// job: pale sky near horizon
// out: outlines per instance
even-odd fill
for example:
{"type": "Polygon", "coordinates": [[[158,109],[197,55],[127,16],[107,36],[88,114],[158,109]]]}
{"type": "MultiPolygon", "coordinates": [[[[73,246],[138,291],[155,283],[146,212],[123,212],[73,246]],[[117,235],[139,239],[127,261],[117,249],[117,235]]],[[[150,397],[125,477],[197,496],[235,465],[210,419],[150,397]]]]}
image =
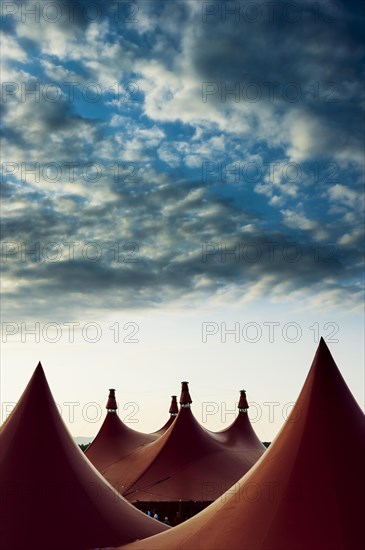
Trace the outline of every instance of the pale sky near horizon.
{"type": "Polygon", "coordinates": [[[121,416],[131,427],[144,431],[157,430],[167,421],[171,394],[179,395],[181,380],[189,380],[195,417],[211,430],[219,430],[232,422],[240,388],[246,389],[252,422],[260,439],[272,441],[304,382],[322,335],[358,403],[364,407],[363,234],[364,221],[363,168],[363,13],[360,2],[219,2],[140,0],[21,2],[2,3],[2,95],[3,129],[1,186],[2,192],[1,421],[19,398],[40,359],[55,398],[73,436],[94,437],[103,420],[109,387],[116,387],[121,416]]]}
{"type": "Polygon", "coordinates": [[[192,410],[197,419],[208,429],[217,430],[227,427],[233,420],[240,389],[245,389],[251,406],[249,413],[256,432],[262,440],[271,441],[281,428],[305,380],[317,347],[315,331],[316,323],[323,328],[325,323],[337,323],[338,333],[331,338],[339,341],[328,345],[341,372],[360,406],[364,407],[364,391],[362,333],[360,315],[357,321],[345,314],[335,316],[292,314],[288,317],[285,310],[280,316],[276,307],[258,309],[256,305],[249,318],[238,309],[234,312],[223,307],[206,314],[182,311],[176,312],[135,314],[126,318],[138,325],[139,331],[135,336],[139,343],[113,342],[114,334],[108,327],[119,321],[114,317],[98,323],[102,336],[96,344],[84,342],[80,333],[75,330],[75,343],[68,342],[69,333],[64,333],[59,343],[9,343],[3,346],[2,384],[3,388],[2,421],[19,398],[39,359],[42,364],[55,399],[66,423],[73,436],[94,437],[106,414],[105,406],[109,387],[116,388],[120,417],[132,428],[147,432],[157,430],[167,421],[171,394],[180,394],[180,381],[188,380],[193,401],[192,410]],[[226,342],[222,342],[222,325],[225,321],[227,329],[233,329],[236,322],[241,332],[239,340],[235,334],[226,334],[226,342]],[[202,325],[209,322],[209,327],[218,327],[218,332],[202,341],[202,325]],[[275,323],[273,343],[269,341],[269,323],[275,323]],[[262,331],[261,339],[256,342],[246,341],[254,338],[258,326],[262,331]],[[286,324],[286,339],[295,340],[300,326],[301,336],[297,342],[286,341],[283,336],[286,324]],[[246,340],[241,335],[245,323],[256,323],[244,333],[246,340]]]}

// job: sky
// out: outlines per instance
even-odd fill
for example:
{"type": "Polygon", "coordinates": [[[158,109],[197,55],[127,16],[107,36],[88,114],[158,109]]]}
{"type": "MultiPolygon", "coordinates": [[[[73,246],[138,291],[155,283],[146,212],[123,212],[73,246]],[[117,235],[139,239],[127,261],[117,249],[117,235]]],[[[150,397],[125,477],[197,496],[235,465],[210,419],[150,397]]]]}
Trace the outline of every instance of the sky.
{"type": "Polygon", "coordinates": [[[234,2],[187,0],[84,1],[46,0],[39,2],[2,1],[2,155],[1,174],[2,246],[1,420],[5,420],[41,360],[61,414],[73,436],[94,437],[104,417],[108,388],[116,388],[120,416],[129,426],[142,431],[158,430],[167,420],[171,395],[179,393],[182,380],[189,380],[194,414],[208,429],[220,430],[233,421],[240,388],[247,391],[252,423],[261,440],[271,441],[284,423],[308,373],[320,336],[324,337],[344,377],[360,406],[364,405],[363,241],[364,83],[363,11],[358,1],[234,2]]]}

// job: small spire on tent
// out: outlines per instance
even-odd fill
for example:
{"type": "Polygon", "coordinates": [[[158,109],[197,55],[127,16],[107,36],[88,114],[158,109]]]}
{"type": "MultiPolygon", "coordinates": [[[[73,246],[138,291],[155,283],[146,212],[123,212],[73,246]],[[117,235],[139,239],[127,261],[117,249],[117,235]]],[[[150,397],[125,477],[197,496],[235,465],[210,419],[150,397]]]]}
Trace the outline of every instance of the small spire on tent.
{"type": "Polygon", "coordinates": [[[109,393],[108,400],[106,406],[107,411],[108,409],[108,413],[116,413],[117,409],[117,405],[115,397],[115,389],[109,389],[109,393]]]}
{"type": "Polygon", "coordinates": [[[177,397],[178,396],[175,395],[171,396],[171,403],[170,407],[169,412],[171,415],[172,416],[177,416],[178,412],[179,412],[178,407],[177,401],[177,397]]]}
{"type": "Polygon", "coordinates": [[[190,395],[188,386],[188,382],[184,381],[180,384],[182,384],[180,399],[180,405],[185,408],[189,408],[192,401],[190,395]]]}
{"type": "Polygon", "coordinates": [[[247,412],[247,410],[249,407],[246,397],[246,391],[244,390],[240,390],[240,399],[238,405],[239,412],[247,412]]]}

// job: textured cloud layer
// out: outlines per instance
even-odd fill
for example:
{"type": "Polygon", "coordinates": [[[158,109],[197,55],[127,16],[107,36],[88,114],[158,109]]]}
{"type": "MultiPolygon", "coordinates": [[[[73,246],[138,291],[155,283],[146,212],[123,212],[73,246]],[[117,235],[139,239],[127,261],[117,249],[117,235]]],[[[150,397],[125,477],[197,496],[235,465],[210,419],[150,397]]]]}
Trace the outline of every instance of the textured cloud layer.
{"type": "Polygon", "coordinates": [[[236,14],[225,13],[222,2],[145,2],[125,3],[72,2],[72,12],[62,0],[37,15],[21,13],[25,3],[14,2],[4,17],[3,123],[4,129],[2,178],[3,208],[2,254],[4,305],[9,316],[44,314],[51,298],[54,312],[94,309],[155,306],[172,302],[189,303],[223,293],[248,299],[260,297],[308,300],[322,296],[324,304],[355,306],[359,303],[361,267],[362,151],[361,15],[352,3],[320,3],[316,10],[306,2],[296,2],[297,12],[289,11],[287,3],[274,3],[270,12],[265,2],[252,3],[250,14],[242,1],[236,14]]]}

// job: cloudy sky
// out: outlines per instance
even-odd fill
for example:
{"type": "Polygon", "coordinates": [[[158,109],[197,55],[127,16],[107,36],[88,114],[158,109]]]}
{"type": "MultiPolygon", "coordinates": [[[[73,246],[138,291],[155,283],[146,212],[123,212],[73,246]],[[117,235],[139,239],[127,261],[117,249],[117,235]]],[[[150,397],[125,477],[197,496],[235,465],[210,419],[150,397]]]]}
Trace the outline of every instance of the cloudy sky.
{"type": "Polygon", "coordinates": [[[355,397],[363,404],[363,130],[363,14],[360,2],[203,2],[196,0],[155,1],[47,0],[40,2],[2,2],[2,116],[3,120],[2,171],[2,420],[19,396],[38,361],[42,361],[63,417],[74,435],[93,436],[101,424],[108,387],[117,387],[122,417],[135,429],[156,430],[166,420],[170,395],[179,392],[180,380],[190,380],[195,415],[213,430],[231,423],[239,389],[245,388],[252,405],[251,416],[261,439],[272,440],[304,381],[321,334],[326,339],[355,397]]]}

